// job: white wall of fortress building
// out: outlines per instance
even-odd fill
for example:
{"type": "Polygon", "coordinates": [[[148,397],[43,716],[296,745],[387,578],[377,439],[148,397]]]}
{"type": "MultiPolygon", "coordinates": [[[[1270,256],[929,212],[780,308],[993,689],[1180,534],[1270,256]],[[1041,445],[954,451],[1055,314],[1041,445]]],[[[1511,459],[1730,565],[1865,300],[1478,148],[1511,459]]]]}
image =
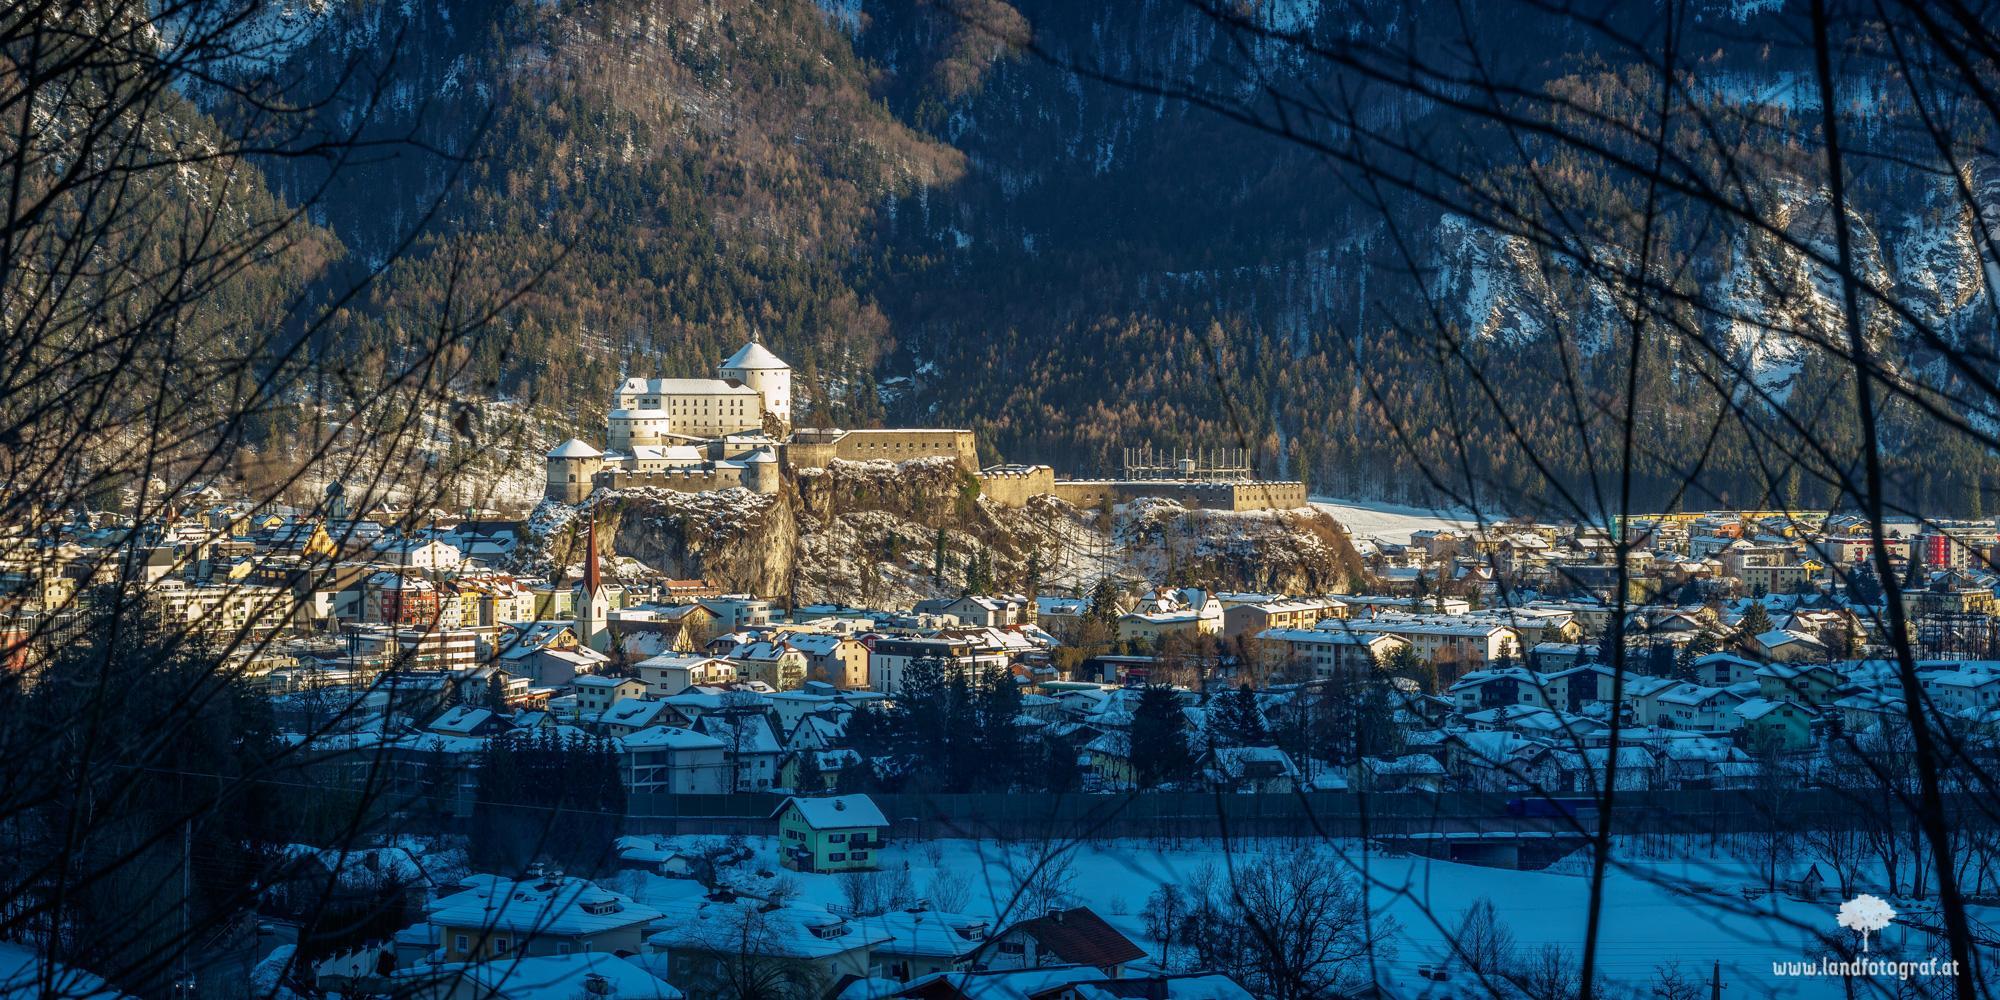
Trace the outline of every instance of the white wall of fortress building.
{"type": "Polygon", "coordinates": [[[1058,480],[1048,466],[1012,467],[987,470],[980,474],[982,493],[997,502],[1012,507],[1022,506],[1033,496],[1047,494],[1084,509],[1107,503],[1123,503],[1147,496],[1168,499],[1192,508],[1240,511],[1298,508],[1308,506],[1306,483],[1297,480],[1274,481],[1254,480],[1227,482],[1160,480],[1058,480]]]}
{"type": "Polygon", "coordinates": [[[720,437],[762,433],[772,421],[781,429],[790,428],[790,367],[753,340],[717,367],[722,378],[627,378],[616,390],[607,419],[604,451],[572,438],[548,453],[547,496],[565,503],[581,503],[596,488],[654,487],[697,493],[742,486],[770,494],[778,490],[779,469],[823,468],[833,461],[902,461],[946,457],[978,477],[983,494],[1003,505],[1020,508],[1036,495],[1050,494],[1081,508],[1126,502],[1142,497],[1161,497],[1195,508],[1230,510],[1287,509],[1306,506],[1306,485],[1297,481],[1167,481],[1057,480],[1048,466],[1006,466],[980,471],[974,434],[963,428],[802,429],[792,433],[772,450],[768,438],[757,454],[733,454],[720,437]],[[685,446],[695,441],[709,441],[706,457],[685,446]]]}

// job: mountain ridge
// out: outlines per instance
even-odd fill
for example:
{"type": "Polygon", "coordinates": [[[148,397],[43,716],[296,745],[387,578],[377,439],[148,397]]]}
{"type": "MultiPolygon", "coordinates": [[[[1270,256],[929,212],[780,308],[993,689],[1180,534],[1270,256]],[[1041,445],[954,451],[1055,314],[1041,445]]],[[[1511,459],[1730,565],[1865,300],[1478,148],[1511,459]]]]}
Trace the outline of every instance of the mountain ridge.
{"type": "MultiPolygon", "coordinates": [[[[1553,474],[1586,492],[1600,423],[1566,428],[1550,373],[1563,351],[1586,379],[1604,374],[1626,320],[1594,271],[1629,255],[1616,231],[1582,235],[1590,262],[1549,252],[1409,196],[1378,212],[1343,173],[1309,151],[1165,98],[1103,84],[1061,62],[1225,82],[1242,48],[1190,6],[1153,0],[1112,11],[1035,2],[935,6],[631,2],[391,5],[364,1],[323,8],[313,44],[291,44],[284,73],[323,83],[356,52],[400,38],[384,134],[417,124],[434,148],[481,148],[452,187],[452,157],[415,157],[344,180],[320,218],[363,258],[378,255],[431,197],[444,199],[411,260],[397,263],[357,320],[356,342],[386,352],[437,303],[452,266],[477,260],[491,289],[561,261],[472,351],[460,387],[530,402],[567,432],[594,427],[612,382],[627,373],[702,373],[745,336],[759,335],[801,370],[800,409],[811,424],[944,423],[974,428],[986,458],[1047,462],[1075,474],[1109,471],[1123,445],[1245,445],[1265,472],[1305,476],[1339,494],[1436,503],[1424,471],[1469,441],[1482,491],[1532,498],[1541,473],[1505,456],[1520,443],[1483,426],[1453,426],[1440,386],[1466,377],[1437,371],[1422,301],[1442,299],[1468,366],[1491,371],[1530,439],[1549,444],[1553,474]],[[1031,29],[1050,60],[1008,50],[1031,29]],[[1399,258],[1398,244],[1423,248],[1414,272],[1399,258]],[[360,193],[402,191],[392,211],[360,193]]],[[[1644,391],[1659,453],[1641,461],[1639,495],[1665,501],[1689,472],[1665,456],[1702,445],[1722,400],[1698,383],[1750,370],[1743,397],[1814,400],[1839,391],[1840,377],[1782,330],[1825,327],[1831,302],[1796,252],[1698,239],[1704,219],[1684,208],[1669,216],[1664,272],[1727,289],[1725,318],[1669,303],[1686,334],[1658,348],[1644,391]]],[[[1903,288],[1955,336],[1982,329],[1991,313],[1967,219],[1937,227],[1938,185],[1882,169],[1862,180],[1908,218],[1860,219],[1869,279],[1903,288]]],[[[1701,64],[1716,80],[1710,112],[1809,137],[1791,55],[1723,55],[1701,64]]],[[[1644,74],[1574,37],[1519,67],[1553,93],[1586,93],[1610,115],[1643,109],[1644,74]]],[[[1553,148],[1525,164],[1479,163],[1478,184],[1526,200],[1537,168],[1579,179],[1569,207],[1615,218],[1636,200],[1629,183],[1553,148]]],[[[1754,411],[1706,462],[1703,501],[1758,504],[1787,489],[1758,452],[1769,430],[1754,411]]],[[[1933,455],[1897,447],[1893,474],[1912,494],[1962,510],[1982,506],[1985,456],[1955,445],[1933,455]]],[[[1423,24],[1428,4],[1265,5],[1258,14],[1283,28],[1389,38],[1423,24]]],[[[1821,239],[1809,149],[1756,153],[1773,174],[1766,197],[1798,200],[1805,240],[1821,239]]],[[[1280,80],[1312,79],[1312,61],[1270,44],[1246,57],[1280,80]]],[[[1391,123],[1440,113],[1405,95],[1368,105],[1367,120],[1391,123]]],[[[1710,4],[1696,13],[1726,26],[1783,12],[1710,4]]],[[[321,178],[272,164],[273,187],[296,196],[321,178]]],[[[1467,133],[1464,152],[1501,149],[1501,136],[1467,133]]],[[[1532,35],[1533,25],[1478,24],[1504,38],[1532,35]]],[[[1804,494],[1775,498],[1812,506],[1839,498],[1804,494]]],[[[1852,427],[1827,426],[1828,441],[1851,439],[1852,427]]]]}

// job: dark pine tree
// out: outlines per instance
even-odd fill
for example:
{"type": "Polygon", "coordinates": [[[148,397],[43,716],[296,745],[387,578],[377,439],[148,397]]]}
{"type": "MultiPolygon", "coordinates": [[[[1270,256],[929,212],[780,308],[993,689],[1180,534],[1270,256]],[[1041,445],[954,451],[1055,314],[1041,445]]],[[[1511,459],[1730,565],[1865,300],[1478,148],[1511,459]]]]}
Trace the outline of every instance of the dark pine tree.
{"type": "Polygon", "coordinates": [[[1149,789],[1181,779],[1190,771],[1192,762],[1179,698],[1170,687],[1149,686],[1144,689],[1134,710],[1130,736],[1130,749],[1138,788],[1149,789]]]}
{"type": "Polygon", "coordinates": [[[1270,745],[1270,736],[1254,692],[1247,686],[1240,686],[1219,696],[1215,708],[1216,716],[1211,731],[1221,745],[1242,747],[1270,745]]]}

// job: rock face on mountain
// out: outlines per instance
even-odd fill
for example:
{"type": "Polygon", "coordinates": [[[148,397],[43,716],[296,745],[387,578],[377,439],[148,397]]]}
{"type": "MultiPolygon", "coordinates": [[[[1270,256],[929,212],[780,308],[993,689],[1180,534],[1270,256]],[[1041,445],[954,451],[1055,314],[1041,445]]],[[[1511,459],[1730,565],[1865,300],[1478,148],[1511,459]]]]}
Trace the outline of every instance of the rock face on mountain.
{"type": "Polygon", "coordinates": [[[1269,512],[1192,511],[1165,500],[1140,500],[1110,513],[1080,510],[1049,496],[1019,509],[987,502],[954,462],[941,460],[836,462],[828,469],[803,471],[774,496],[742,490],[690,494],[656,489],[601,490],[582,506],[545,502],[535,515],[527,569],[556,574],[581,563],[584,518],[596,517],[603,553],[631,559],[672,577],[704,577],[727,590],[789,597],[795,602],[894,607],[961,592],[974,572],[990,577],[994,590],[1022,590],[1033,574],[1044,588],[1087,590],[1100,574],[1136,581],[1184,580],[1224,589],[1306,592],[1347,589],[1363,572],[1343,529],[1327,515],[1311,509],[1269,512]]]}
{"type": "Polygon", "coordinates": [[[659,573],[678,578],[705,577],[730,592],[784,594],[798,549],[798,534],[792,506],[783,498],[739,488],[707,493],[686,493],[659,489],[601,490],[586,504],[574,507],[545,501],[530,522],[535,543],[527,566],[538,572],[559,574],[582,563],[587,519],[597,520],[600,556],[628,557],[659,573]]]}
{"type": "Polygon", "coordinates": [[[1143,499],[1126,506],[1119,514],[1114,533],[1119,544],[1141,565],[1156,569],[1155,579],[1209,582],[1213,586],[1257,592],[1291,594],[1349,592],[1366,574],[1344,528],[1329,515],[1316,509],[1234,512],[1189,509],[1167,499],[1143,499]]]}

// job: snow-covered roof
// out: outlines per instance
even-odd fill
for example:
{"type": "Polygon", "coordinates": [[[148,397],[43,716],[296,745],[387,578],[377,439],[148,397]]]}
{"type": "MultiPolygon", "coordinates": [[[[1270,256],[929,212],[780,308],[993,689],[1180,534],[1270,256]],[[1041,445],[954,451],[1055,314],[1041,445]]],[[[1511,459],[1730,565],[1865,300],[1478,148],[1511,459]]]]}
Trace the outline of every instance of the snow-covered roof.
{"type": "Polygon", "coordinates": [[[778,957],[805,959],[825,958],[860,949],[869,950],[883,943],[887,937],[863,922],[802,906],[756,907],[740,902],[721,902],[700,897],[664,902],[668,917],[657,924],[648,940],[659,951],[688,950],[733,954],[747,936],[757,942],[760,954],[778,957]]]}
{"type": "Polygon", "coordinates": [[[1335,629],[1318,629],[1277,628],[1265,630],[1257,634],[1256,638],[1269,641],[1334,645],[1356,645],[1367,646],[1391,637],[1380,634],[1364,634],[1335,629]]]}
{"type": "Polygon", "coordinates": [[[1796,704],[1788,700],[1777,699],[1752,698],[1735,707],[1734,711],[1745,720],[1756,720],[1787,706],[1797,708],[1796,704]]]}
{"type": "Polygon", "coordinates": [[[1719,696],[1730,696],[1731,692],[1723,688],[1710,687],[1691,683],[1683,683],[1656,697],[1659,702],[1694,706],[1699,705],[1719,696]]]}
{"type": "Polygon", "coordinates": [[[471,889],[438,899],[430,909],[430,922],[442,927],[506,930],[549,936],[570,936],[591,934],[658,920],[662,912],[580,878],[568,877],[518,881],[491,876],[474,876],[471,889]]]}
{"type": "MultiPolygon", "coordinates": [[[[1254,995],[1228,976],[1217,973],[1199,973],[1166,977],[1158,983],[1160,992],[1146,994],[1168,1000],[1253,1000],[1254,995]]],[[[1074,986],[1072,991],[1078,1000],[1116,1000],[1126,994],[1108,984],[1082,983],[1074,986]]]]}
{"type": "MultiPolygon", "coordinates": [[[[628,383],[621,391],[629,393],[640,392],[665,396],[703,396],[730,395],[747,396],[758,395],[757,390],[722,379],[694,378],[656,378],[642,381],[639,385],[628,383]]],[[[610,411],[609,417],[647,418],[668,416],[668,411],[657,408],[621,408],[610,411]]]]}
{"type": "Polygon", "coordinates": [[[945,912],[892,910],[879,915],[862,918],[861,922],[871,931],[887,938],[876,950],[890,954],[949,959],[959,959],[976,952],[989,934],[989,923],[986,918],[945,912]]]}
{"type": "Polygon", "coordinates": [[[719,368],[723,370],[789,370],[790,366],[754,340],[747,343],[722,363],[719,368]]]}
{"type": "Polygon", "coordinates": [[[1078,965],[1009,970],[947,971],[920,977],[905,984],[904,993],[912,995],[926,995],[922,991],[936,990],[936,984],[945,984],[957,995],[969,1000],[994,1000],[1039,995],[1068,985],[1102,979],[1104,973],[1095,967],[1078,965]]]}
{"type": "Polygon", "coordinates": [[[593,687],[614,688],[629,683],[637,683],[643,686],[643,682],[633,678],[591,674],[580,674],[571,679],[571,685],[579,687],[593,687]]]}
{"type": "Polygon", "coordinates": [[[708,458],[702,449],[693,445],[634,445],[631,449],[631,457],[640,461],[656,461],[689,464],[700,464],[708,458]]]}
{"type": "MultiPolygon", "coordinates": [[[[573,1000],[578,997],[601,995],[627,1000],[682,1000],[684,994],[632,960],[602,951],[515,958],[503,962],[473,963],[450,967],[469,984],[475,984],[477,995],[504,1000],[573,1000]],[[598,990],[609,990],[600,994],[593,991],[593,982],[598,990]]],[[[438,970],[421,966],[410,974],[419,977],[438,970]]]]}
{"type": "Polygon", "coordinates": [[[1420,754],[1409,754],[1394,758],[1363,758],[1361,762],[1364,768],[1377,775],[1442,775],[1444,771],[1442,764],[1432,756],[1420,754]]]}
{"type": "Polygon", "coordinates": [[[577,438],[571,438],[563,442],[547,453],[547,457],[554,458],[590,458],[601,457],[603,453],[599,450],[577,438]]]}
{"type": "Polygon", "coordinates": [[[853,794],[827,797],[790,797],[773,812],[774,817],[780,814],[788,807],[796,807],[804,823],[815,829],[837,829],[868,826],[885,827],[889,825],[887,819],[876,804],[866,794],[853,794]]]}
{"type": "Polygon", "coordinates": [[[1813,637],[1782,629],[1774,629],[1757,635],[1756,641],[1767,649],[1775,649],[1782,646],[1797,643],[1818,645],[1819,641],[1813,637]]]}
{"type": "Polygon", "coordinates": [[[431,723],[428,728],[434,732],[452,735],[468,735],[476,732],[478,728],[494,718],[494,714],[490,709],[468,705],[459,705],[447,710],[431,723]]]}
{"type": "Polygon", "coordinates": [[[601,714],[600,721],[604,724],[642,728],[652,725],[655,718],[672,707],[662,701],[631,697],[624,697],[617,700],[601,714]]]}
{"type": "Polygon", "coordinates": [[[837,650],[842,642],[848,641],[852,637],[831,633],[786,632],[781,634],[781,642],[810,656],[823,656],[832,654],[837,650]]]}
{"type": "Polygon", "coordinates": [[[725,749],[725,744],[717,738],[682,728],[656,725],[629,734],[621,738],[619,742],[626,750],[660,748],[683,750],[710,749],[725,749]]]}
{"type": "Polygon", "coordinates": [[[1299,770],[1288,754],[1275,746],[1265,747],[1221,747],[1213,751],[1214,768],[1220,773],[1233,777],[1242,777],[1252,764],[1265,764],[1275,766],[1280,774],[1293,778],[1298,778],[1299,770]]]}

